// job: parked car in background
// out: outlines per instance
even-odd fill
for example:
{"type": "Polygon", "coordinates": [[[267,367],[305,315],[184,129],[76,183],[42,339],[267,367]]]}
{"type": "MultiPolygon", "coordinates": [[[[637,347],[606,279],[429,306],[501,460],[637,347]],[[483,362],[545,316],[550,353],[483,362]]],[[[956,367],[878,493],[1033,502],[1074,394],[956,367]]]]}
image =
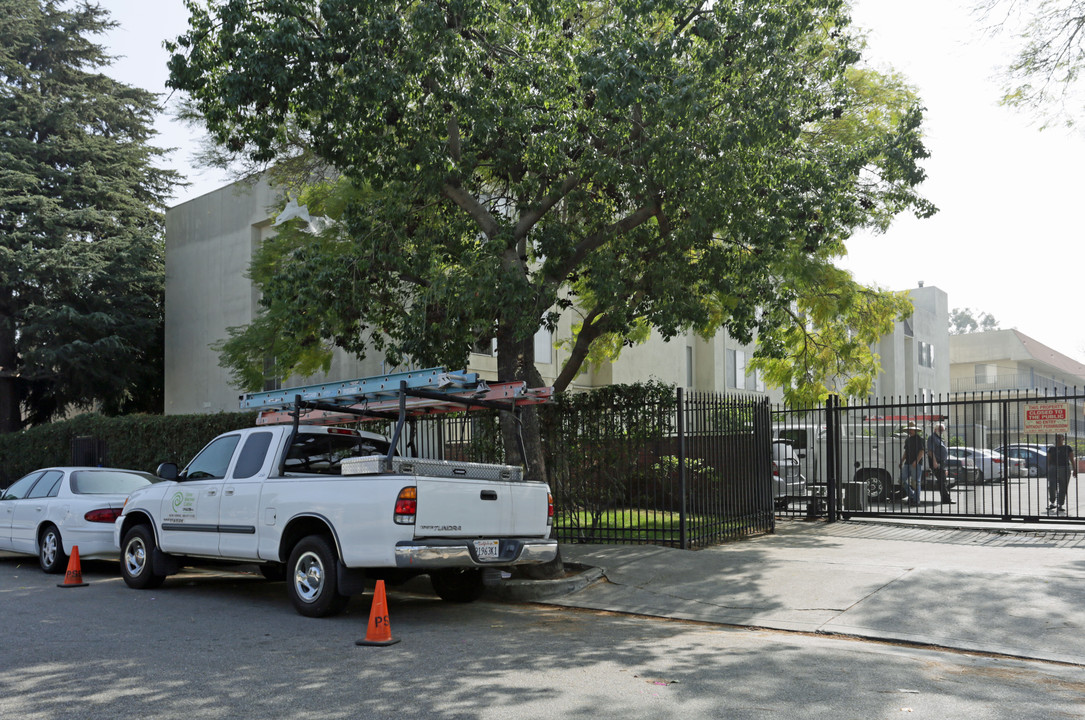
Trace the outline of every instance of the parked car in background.
{"type": "Polygon", "coordinates": [[[130,492],[158,481],[153,475],[137,471],[109,468],[79,467],[54,467],[36,470],[19,479],[0,494],[0,549],[27,555],[37,555],[42,570],[47,573],[65,572],[73,546],[78,546],[80,558],[116,559],[117,551],[113,536],[114,522],[121,512],[130,492]]]}
{"type": "Polygon", "coordinates": [[[1004,468],[1008,477],[1018,477],[1028,474],[1024,462],[1021,458],[1013,458],[1004,456],[996,450],[956,446],[948,448],[950,457],[970,459],[975,463],[978,471],[975,483],[993,482],[1002,479],[1004,468]]]}
{"type": "MultiPolygon", "coordinates": [[[[946,473],[947,489],[951,489],[962,483],[974,483],[978,470],[971,460],[957,458],[950,456],[946,461],[945,465],[946,473]]],[[[922,475],[922,490],[938,490],[938,482],[930,466],[925,464],[922,475]]]]}
{"type": "Polygon", "coordinates": [[[998,452],[1010,458],[1020,459],[1025,467],[1027,476],[1032,477],[1047,476],[1047,447],[1043,445],[1018,443],[1019,444],[1011,444],[997,448],[998,452]]]}
{"type": "Polygon", "coordinates": [[[772,441],[773,500],[777,508],[786,508],[792,499],[804,498],[807,492],[806,479],[801,473],[799,461],[794,451],[792,442],[788,440],[777,439],[772,441]]]}

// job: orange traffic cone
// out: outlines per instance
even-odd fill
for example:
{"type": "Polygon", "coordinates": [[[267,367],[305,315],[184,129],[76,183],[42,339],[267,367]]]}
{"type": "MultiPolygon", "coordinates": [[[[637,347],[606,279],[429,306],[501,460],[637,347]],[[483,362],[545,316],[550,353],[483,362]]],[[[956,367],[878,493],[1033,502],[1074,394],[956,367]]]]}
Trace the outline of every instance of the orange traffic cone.
{"type": "Polygon", "coordinates": [[[73,546],[66,572],[64,583],[58,585],[58,587],[81,587],[89,585],[83,582],[82,577],[78,546],[73,546]]]}
{"type": "Polygon", "coordinates": [[[391,637],[390,627],[387,609],[385,591],[385,585],[383,580],[377,580],[376,584],[367,633],[365,639],[356,641],[356,645],[365,646],[385,646],[394,644],[400,641],[391,637]]]}

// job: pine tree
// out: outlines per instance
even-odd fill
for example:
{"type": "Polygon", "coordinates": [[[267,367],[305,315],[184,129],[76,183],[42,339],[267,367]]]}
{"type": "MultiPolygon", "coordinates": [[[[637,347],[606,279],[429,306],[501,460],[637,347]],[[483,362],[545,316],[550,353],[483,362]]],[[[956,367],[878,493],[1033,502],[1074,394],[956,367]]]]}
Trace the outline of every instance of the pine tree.
{"type": "Polygon", "coordinates": [[[99,6],[43,0],[5,0],[0,20],[0,384],[0,432],[11,432],[27,424],[44,422],[72,408],[95,406],[107,412],[161,408],[163,281],[162,210],[178,175],[153,165],[165,152],[148,144],[157,103],[154,94],[117,82],[100,72],[112,60],[93,38],[116,25],[99,6]]]}

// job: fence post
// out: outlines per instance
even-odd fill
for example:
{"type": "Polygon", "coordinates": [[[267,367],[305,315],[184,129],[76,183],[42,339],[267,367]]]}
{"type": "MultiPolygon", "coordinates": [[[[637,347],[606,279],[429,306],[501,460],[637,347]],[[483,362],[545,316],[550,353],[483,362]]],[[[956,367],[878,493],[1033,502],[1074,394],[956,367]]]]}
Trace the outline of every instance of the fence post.
{"type": "Polygon", "coordinates": [[[680,547],[688,550],[687,515],[687,479],[686,456],[686,446],[683,387],[677,387],[677,422],[680,502],[680,547]]]}
{"type": "Polygon", "coordinates": [[[827,518],[828,522],[835,522],[838,518],[839,466],[840,448],[839,419],[839,398],[835,395],[828,395],[825,406],[826,428],[826,484],[827,518]]]}

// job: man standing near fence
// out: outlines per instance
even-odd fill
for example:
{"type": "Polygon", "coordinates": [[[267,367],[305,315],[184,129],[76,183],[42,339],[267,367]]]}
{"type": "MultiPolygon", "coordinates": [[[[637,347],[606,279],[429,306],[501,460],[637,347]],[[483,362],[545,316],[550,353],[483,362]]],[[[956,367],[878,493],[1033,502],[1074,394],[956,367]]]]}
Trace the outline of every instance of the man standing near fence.
{"type": "Polygon", "coordinates": [[[1047,464],[1049,504],[1047,508],[1049,514],[1057,510],[1057,514],[1064,514],[1069,482],[1071,473],[1077,478],[1078,472],[1074,456],[1073,448],[1065,443],[1066,436],[1062,434],[1055,434],[1055,445],[1047,447],[1047,464]]]}
{"type": "Polygon", "coordinates": [[[937,480],[942,504],[955,504],[955,501],[951,498],[947,484],[947,480],[945,464],[948,458],[948,449],[943,441],[942,434],[946,427],[940,422],[934,425],[932,434],[928,438],[926,451],[932,472],[937,480]]]}
{"type": "Polygon", "coordinates": [[[921,487],[922,462],[925,451],[922,438],[917,434],[918,428],[914,422],[909,422],[905,429],[908,435],[904,445],[904,450],[900,463],[900,472],[901,484],[905,491],[908,503],[913,506],[918,506],[921,487]]]}

